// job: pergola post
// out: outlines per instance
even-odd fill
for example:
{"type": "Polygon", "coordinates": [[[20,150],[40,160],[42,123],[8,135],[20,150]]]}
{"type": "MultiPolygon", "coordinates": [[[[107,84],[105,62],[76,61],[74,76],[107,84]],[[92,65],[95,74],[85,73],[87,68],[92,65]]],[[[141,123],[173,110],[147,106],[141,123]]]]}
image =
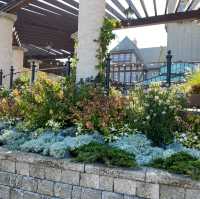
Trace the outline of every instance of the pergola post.
{"type": "Polygon", "coordinates": [[[78,33],[78,46],[77,53],[78,57],[77,76],[77,82],[81,79],[85,79],[92,76],[94,77],[96,76],[98,72],[96,68],[96,66],[98,63],[97,57],[96,57],[99,44],[96,40],[98,40],[100,35],[100,30],[103,24],[103,22],[105,15],[105,4],[106,6],[105,0],[80,0],[79,12],[78,33]]]}
{"type": "MultiPolygon", "coordinates": [[[[4,13],[0,13],[0,69],[2,69],[4,74],[9,74],[11,65],[12,65],[12,52],[13,31],[13,26],[17,18],[15,15],[4,13]]],[[[3,81],[8,86],[9,78],[3,81]]]]}
{"type": "MultiPolygon", "coordinates": [[[[23,71],[24,61],[24,53],[25,49],[21,47],[15,46],[13,46],[12,59],[12,64],[14,67],[16,72],[20,72],[23,71]]],[[[15,74],[15,78],[16,78],[21,74],[17,74],[16,76],[15,74]]]]}

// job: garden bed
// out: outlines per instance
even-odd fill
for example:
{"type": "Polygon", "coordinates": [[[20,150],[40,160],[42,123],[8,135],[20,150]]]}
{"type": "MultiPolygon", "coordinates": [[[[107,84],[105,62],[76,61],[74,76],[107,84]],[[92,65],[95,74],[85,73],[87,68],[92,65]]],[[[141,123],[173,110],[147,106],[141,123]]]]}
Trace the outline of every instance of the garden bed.
{"type": "MultiPolygon", "coordinates": [[[[23,175],[47,181],[36,182],[36,189],[29,191],[38,199],[38,194],[61,198],[66,196],[60,196],[55,194],[56,186],[51,181],[58,181],[58,194],[71,194],[77,185],[82,198],[92,199],[100,197],[103,199],[118,198],[128,199],[128,194],[146,198],[172,198],[170,194],[162,195],[172,186],[171,192],[180,194],[178,198],[195,193],[199,193],[199,188],[180,184],[172,173],[183,175],[176,177],[181,181],[185,179],[193,184],[199,184],[200,176],[200,116],[195,114],[185,114],[185,95],[175,88],[164,89],[155,84],[145,91],[141,88],[136,88],[125,97],[117,90],[113,88],[109,91],[109,96],[105,95],[101,86],[86,82],[77,85],[71,80],[66,79],[56,82],[43,77],[38,77],[36,82],[32,85],[21,80],[17,83],[12,91],[4,89],[0,90],[0,144],[5,150],[16,151],[10,153],[16,155],[23,162],[15,163],[19,160],[2,159],[2,168],[13,167],[7,171],[15,174],[20,164],[24,172],[20,178],[24,179],[23,175]],[[83,165],[83,170],[70,173],[63,175],[61,170],[67,170],[62,166],[55,166],[66,163],[71,165],[83,165]],[[159,172],[158,176],[163,175],[166,182],[154,181],[146,181],[149,172],[154,170],[153,175],[157,175],[158,170],[150,169],[152,167],[164,170],[159,172]],[[87,173],[86,168],[92,164],[100,164],[105,166],[97,167],[92,167],[91,176],[85,178],[88,184],[82,186],[81,181],[87,173]],[[102,177],[105,181],[105,187],[108,180],[110,189],[101,189],[99,184],[102,177]],[[129,177],[123,177],[123,173],[129,173],[130,177],[137,174],[141,175],[145,176],[143,180],[129,177]],[[26,157],[31,156],[28,160],[23,160],[23,152],[27,152],[26,157]],[[38,157],[39,161],[27,162],[33,157],[38,157]],[[66,180],[71,179],[75,174],[75,181],[66,182],[66,180]],[[99,173],[101,169],[107,167],[105,173],[99,173]],[[171,178],[176,180],[176,184],[170,184],[171,178]],[[31,171],[33,164],[40,167],[31,171]],[[46,178],[48,174],[53,175],[52,179],[46,178]],[[66,186],[70,187],[67,192],[63,192],[66,186]],[[45,167],[50,167],[49,173],[45,171],[45,167]],[[106,175],[106,171],[113,174],[106,175]],[[43,156],[31,155],[33,153],[43,156]],[[69,161],[80,162],[77,164],[69,161]],[[116,171],[121,176],[116,176],[116,171]],[[122,191],[127,188],[127,193],[122,191]],[[99,194],[94,196],[94,191],[99,194]],[[57,174],[58,168],[61,174],[57,174]],[[54,168],[56,172],[54,177],[54,168]],[[118,185],[119,189],[115,190],[118,185]]],[[[22,195],[29,190],[22,188],[22,195]]],[[[21,189],[21,181],[18,188],[21,189]]]]}
{"type": "Polygon", "coordinates": [[[4,148],[0,148],[0,158],[1,162],[0,167],[0,194],[3,199],[17,198],[32,199],[38,199],[42,197],[51,198],[66,199],[70,198],[75,199],[85,198],[90,199],[133,199],[135,195],[139,198],[148,199],[169,199],[173,198],[182,199],[199,199],[200,191],[200,183],[184,176],[171,174],[163,171],[150,168],[132,169],[113,168],[97,165],[74,163],[69,160],[60,160],[30,153],[14,152],[8,150],[4,148]]]}

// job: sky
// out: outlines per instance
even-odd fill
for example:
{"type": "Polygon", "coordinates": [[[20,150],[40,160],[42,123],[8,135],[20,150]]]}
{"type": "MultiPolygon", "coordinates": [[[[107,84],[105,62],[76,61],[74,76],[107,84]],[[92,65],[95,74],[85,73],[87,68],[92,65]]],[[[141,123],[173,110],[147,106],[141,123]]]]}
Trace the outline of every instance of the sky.
{"type": "Polygon", "coordinates": [[[114,31],[114,32],[116,35],[116,39],[112,41],[110,48],[112,49],[114,47],[126,36],[128,36],[131,40],[135,40],[137,41],[137,45],[140,49],[141,48],[158,47],[167,45],[167,34],[165,29],[165,25],[155,25],[153,26],[141,27],[114,31]]]}
{"type": "MultiPolygon", "coordinates": [[[[155,47],[166,46],[167,44],[167,34],[165,29],[165,25],[155,25],[153,26],[139,27],[135,28],[120,30],[115,31],[116,37],[116,38],[111,44],[110,49],[111,49],[115,46],[126,36],[133,40],[137,40],[137,44],[139,48],[144,48],[155,47]]],[[[154,13],[153,0],[144,0],[147,8],[148,13],[151,17],[154,13]]],[[[166,0],[157,0],[158,15],[164,13],[165,6],[166,0]]],[[[134,2],[136,7],[143,17],[145,15],[139,1],[139,0],[135,0],[134,2]]],[[[128,5],[125,0],[120,0],[121,3],[128,9],[128,5]]],[[[116,9],[118,9],[112,4],[111,0],[105,0],[116,9]]]]}

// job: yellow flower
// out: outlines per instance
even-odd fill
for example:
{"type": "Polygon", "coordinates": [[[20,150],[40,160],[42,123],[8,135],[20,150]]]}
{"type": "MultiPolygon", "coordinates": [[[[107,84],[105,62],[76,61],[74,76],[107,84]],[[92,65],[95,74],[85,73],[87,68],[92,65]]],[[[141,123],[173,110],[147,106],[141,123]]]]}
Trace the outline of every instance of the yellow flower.
{"type": "Polygon", "coordinates": [[[35,100],[37,103],[41,103],[42,101],[42,97],[39,95],[35,95],[35,100]]]}
{"type": "Polygon", "coordinates": [[[17,97],[17,95],[18,97],[20,93],[19,92],[17,89],[14,89],[12,92],[13,96],[17,97]]]}
{"type": "Polygon", "coordinates": [[[50,116],[51,115],[53,115],[53,110],[51,108],[49,111],[50,116]]]}
{"type": "Polygon", "coordinates": [[[64,97],[64,94],[62,90],[58,93],[58,97],[61,99],[65,98],[64,97]]]}
{"type": "Polygon", "coordinates": [[[2,100],[3,105],[4,104],[8,103],[7,102],[7,101],[4,97],[2,100]]]}

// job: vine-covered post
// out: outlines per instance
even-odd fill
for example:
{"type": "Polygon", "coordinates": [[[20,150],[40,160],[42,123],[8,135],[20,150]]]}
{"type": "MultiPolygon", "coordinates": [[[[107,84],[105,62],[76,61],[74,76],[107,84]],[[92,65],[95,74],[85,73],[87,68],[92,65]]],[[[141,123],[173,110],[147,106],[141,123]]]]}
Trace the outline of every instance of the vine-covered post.
{"type": "Polygon", "coordinates": [[[0,86],[4,85],[3,84],[3,70],[1,68],[0,73],[0,86]]]}
{"type": "Polygon", "coordinates": [[[35,62],[33,62],[32,65],[32,71],[31,80],[31,84],[33,84],[35,80],[35,76],[36,68],[35,62]]]}
{"type": "Polygon", "coordinates": [[[106,67],[105,82],[105,91],[106,95],[109,95],[110,83],[110,64],[111,60],[110,55],[108,52],[106,59],[106,67]]]}
{"type": "Polygon", "coordinates": [[[15,67],[11,66],[10,71],[10,84],[9,88],[12,89],[13,85],[13,81],[14,73],[14,68],[15,67]]]}
{"type": "Polygon", "coordinates": [[[167,63],[167,84],[170,88],[171,84],[171,74],[172,60],[171,50],[169,50],[167,56],[166,55],[167,63]]]}

